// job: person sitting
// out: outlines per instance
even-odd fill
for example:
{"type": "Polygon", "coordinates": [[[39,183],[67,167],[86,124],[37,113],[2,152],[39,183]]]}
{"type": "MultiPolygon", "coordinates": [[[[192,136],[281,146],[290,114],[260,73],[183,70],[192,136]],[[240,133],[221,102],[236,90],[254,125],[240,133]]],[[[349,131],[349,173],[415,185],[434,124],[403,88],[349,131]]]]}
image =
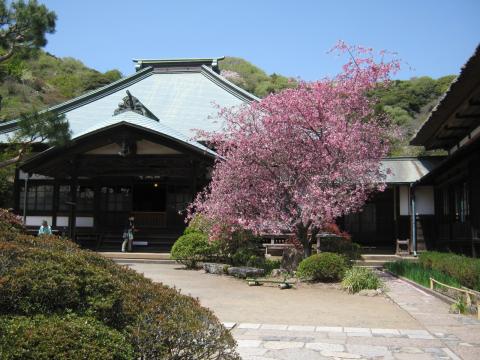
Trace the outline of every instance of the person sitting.
{"type": "Polygon", "coordinates": [[[47,221],[45,220],[43,220],[41,225],[38,231],[38,235],[50,235],[52,234],[52,230],[50,226],[49,226],[47,221]]]}

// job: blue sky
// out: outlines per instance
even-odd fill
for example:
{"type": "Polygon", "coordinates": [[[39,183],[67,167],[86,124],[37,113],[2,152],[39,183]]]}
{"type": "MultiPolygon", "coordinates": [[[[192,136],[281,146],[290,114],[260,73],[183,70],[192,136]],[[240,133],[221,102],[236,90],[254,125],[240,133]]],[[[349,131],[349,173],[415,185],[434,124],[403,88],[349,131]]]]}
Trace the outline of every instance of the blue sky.
{"type": "Polygon", "coordinates": [[[116,68],[126,75],[134,72],[131,58],[161,58],[233,56],[243,57],[266,71],[312,80],[337,73],[341,64],[338,58],[326,52],[340,39],[350,43],[398,52],[401,58],[409,64],[396,77],[401,78],[426,75],[434,77],[457,73],[480,41],[480,0],[383,0],[340,0],[322,1],[292,0],[288,1],[276,0],[196,1],[164,0],[79,0],[75,1],[55,0],[39,0],[58,14],[57,33],[49,35],[46,50],[58,56],[71,56],[100,71],[116,68]]]}

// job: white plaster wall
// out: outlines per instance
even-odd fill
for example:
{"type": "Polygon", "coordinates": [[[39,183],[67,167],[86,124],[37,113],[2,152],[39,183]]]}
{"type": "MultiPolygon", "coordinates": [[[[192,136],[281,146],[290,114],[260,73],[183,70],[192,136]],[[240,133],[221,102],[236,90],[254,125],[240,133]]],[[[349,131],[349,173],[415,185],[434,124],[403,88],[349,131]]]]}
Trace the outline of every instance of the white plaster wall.
{"type": "Polygon", "coordinates": [[[94,218],[92,217],[76,217],[76,226],[79,227],[93,227],[94,225],[94,218]]]}
{"type": "Polygon", "coordinates": [[[52,217],[50,216],[27,216],[26,219],[26,225],[29,226],[41,226],[44,219],[45,220],[46,220],[51,227],[52,221],[52,217]]]}
{"type": "Polygon", "coordinates": [[[88,154],[109,155],[116,155],[120,152],[121,148],[118,144],[113,143],[108,145],[102,146],[100,147],[87,152],[85,153],[88,154]]]}
{"type": "Polygon", "coordinates": [[[416,213],[420,215],[434,215],[434,191],[432,186],[420,186],[415,188],[415,199],[416,203],[415,206],[416,213]]]}
{"type": "Polygon", "coordinates": [[[67,227],[68,225],[68,223],[69,217],[65,216],[59,216],[57,217],[56,226],[59,227],[67,227]]]}
{"type": "Polygon", "coordinates": [[[399,191],[400,202],[399,203],[400,211],[400,215],[410,215],[410,192],[409,186],[405,185],[401,185],[399,191]]]}
{"type": "MultiPolygon", "coordinates": [[[[53,178],[37,174],[31,174],[29,180],[42,180],[51,179],[53,178]]],[[[19,179],[24,180],[27,178],[27,173],[26,173],[21,170],[19,172],[19,179]]]]}
{"type": "MultiPolygon", "coordinates": [[[[79,227],[93,227],[94,225],[94,218],[92,217],[76,217],[76,226],[79,227]]],[[[68,227],[68,223],[69,217],[67,216],[58,216],[57,219],[57,227],[68,227]]]]}
{"type": "Polygon", "coordinates": [[[141,140],[137,142],[137,154],[180,154],[180,152],[163,145],[151,142],[147,140],[141,140]]]}

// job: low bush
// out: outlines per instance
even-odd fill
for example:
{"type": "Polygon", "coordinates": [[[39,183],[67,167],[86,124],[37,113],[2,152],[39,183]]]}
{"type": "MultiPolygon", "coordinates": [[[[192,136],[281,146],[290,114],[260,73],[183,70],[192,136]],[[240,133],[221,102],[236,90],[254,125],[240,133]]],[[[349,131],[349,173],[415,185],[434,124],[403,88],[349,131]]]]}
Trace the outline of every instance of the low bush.
{"type": "Polygon", "coordinates": [[[480,259],[476,259],[451,253],[431,252],[420,253],[419,259],[420,263],[424,268],[438,271],[447,275],[457,280],[462,285],[471,289],[480,290],[480,259]]]}
{"type": "Polygon", "coordinates": [[[348,266],[346,258],[342,255],[332,253],[325,252],[313,255],[303,260],[300,263],[297,270],[297,276],[302,279],[313,281],[319,281],[332,282],[341,280],[348,266]]]}
{"type": "MultiPolygon", "coordinates": [[[[0,356],[7,359],[28,358],[28,354],[23,357],[16,357],[15,348],[22,348],[12,336],[22,338],[22,334],[43,333],[40,329],[46,327],[44,333],[53,338],[55,325],[49,328],[51,321],[60,329],[68,327],[65,331],[70,338],[82,343],[87,341],[89,335],[83,336],[78,325],[84,320],[88,322],[86,335],[100,324],[103,328],[95,330],[100,340],[106,337],[119,344],[116,348],[113,343],[108,346],[114,355],[119,348],[130,359],[146,358],[155,359],[238,359],[235,349],[235,341],[210,310],[201,307],[198,301],[160,284],[156,284],[130,269],[118,265],[100,255],[80,249],[70,241],[52,236],[34,237],[13,231],[7,233],[0,231],[0,317],[6,321],[7,332],[0,329],[2,339],[0,345],[1,351],[9,356],[0,356]],[[25,316],[35,320],[35,324],[27,325],[25,316]],[[134,355],[128,355],[130,346],[134,355]]],[[[59,356],[43,356],[43,344],[41,349],[33,347],[31,359],[62,358],[59,356]]],[[[51,339],[51,351],[63,351],[62,346],[51,339]]],[[[85,350],[85,356],[71,356],[67,358],[97,358],[85,350]]],[[[102,354],[99,343],[92,340],[92,347],[99,345],[98,353],[102,354]]],[[[88,344],[78,344],[78,348],[84,345],[87,350],[88,344]]],[[[110,359],[108,354],[102,358],[110,359]]]]}
{"type": "Polygon", "coordinates": [[[362,290],[375,290],[383,287],[383,283],[380,279],[371,269],[359,267],[354,267],[347,270],[342,281],[342,287],[346,290],[351,293],[356,293],[362,290]]]}
{"type": "Polygon", "coordinates": [[[443,283],[456,287],[460,287],[461,285],[456,279],[448,275],[437,270],[430,269],[425,267],[421,264],[417,262],[413,262],[405,260],[401,260],[395,262],[387,263],[383,266],[388,270],[397,275],[405,277],[413,281],[426,287],[429,287],[430,283],[429,279],[433,278],[443,283]]]}
{"type": "Polygon", "coordinates": [[[171,257],[177,261],[183,264],[188,268],[195,268],[200,261],[207,261],[215,254],[215,249],[209,241],[207,235],[199,232],[191,231],[193,232],[188,232],[181,236],[174,244],[171,250],[171,257]]]}
{"type": "Polygon", "coordinates": [[[0,358],[7,360],[21,360],[54,359],[62,360],[79,359],[104,360],[125,360],[134,358],[133,349],[123,334],[106,326],[100,322],[92,318],[69,315],[63,317],[57,316],[47,317],[41,315],[33,317],[0,317],[0,358]]]}
{"type": "Polygon", "coordinates": [[[323,252],[330,252],[340,254],[345,256],[349,260],[357,260],[361,258],[361,254],[360,245],[351,241],[349,238],[331,237],[327,237],[320,240],[320,247],[323,252]]]}

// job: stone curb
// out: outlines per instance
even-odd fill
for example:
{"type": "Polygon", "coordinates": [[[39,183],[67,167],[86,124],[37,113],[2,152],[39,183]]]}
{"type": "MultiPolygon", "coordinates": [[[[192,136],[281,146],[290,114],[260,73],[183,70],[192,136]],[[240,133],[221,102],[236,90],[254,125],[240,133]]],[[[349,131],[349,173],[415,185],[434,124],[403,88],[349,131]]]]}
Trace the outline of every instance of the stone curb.
{"type": "Polygon", "coordinates": [[[439,338],[437,336],[424,329],[391,329],[375,328],[353,327],[325,326],[301,325],[264,324],[256,323],[246,323],[224,322],[223,326],[230,330],[237,329],[242,330],[267,331],[271,330],[284,332],[299,332],[322,333],[342,333],[349,336],[382,337],[421,339],[426,339],[426,340],[439,338]]]}

